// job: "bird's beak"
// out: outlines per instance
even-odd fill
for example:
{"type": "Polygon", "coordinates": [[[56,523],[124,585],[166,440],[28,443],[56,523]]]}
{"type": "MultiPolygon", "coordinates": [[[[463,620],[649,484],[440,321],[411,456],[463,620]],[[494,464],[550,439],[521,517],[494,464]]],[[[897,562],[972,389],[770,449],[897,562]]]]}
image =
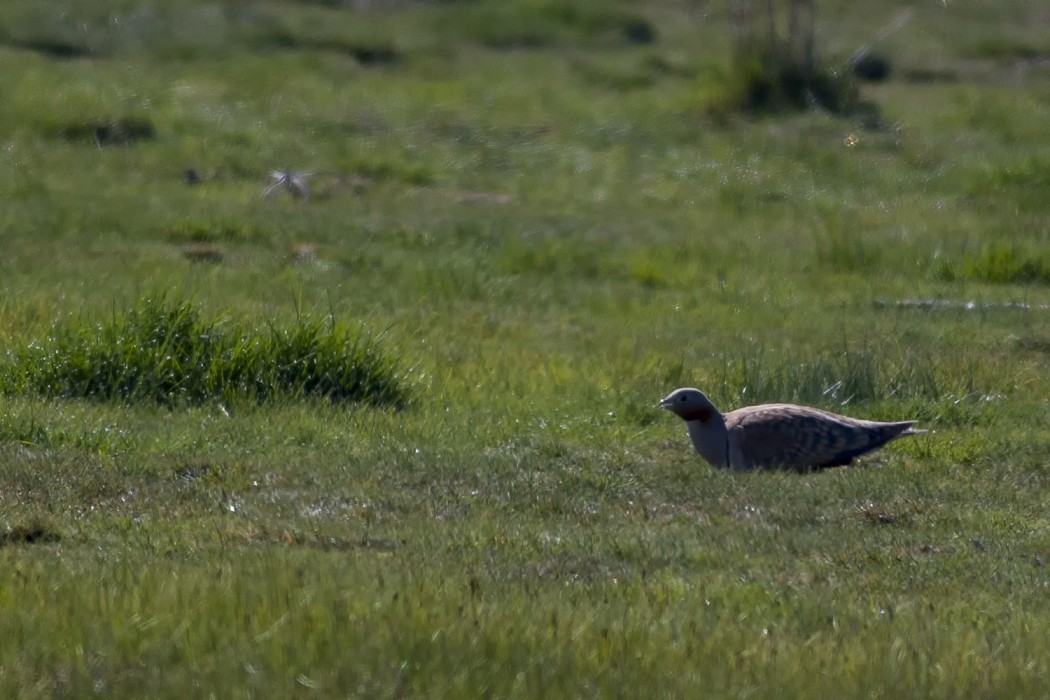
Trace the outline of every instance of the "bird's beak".
{"type": "Polygon", "coordinates": [[[658,406],[663,409],[670,409],[672,405],[672,402],[670,398],[664,398],[659,402],[658,406]]]}

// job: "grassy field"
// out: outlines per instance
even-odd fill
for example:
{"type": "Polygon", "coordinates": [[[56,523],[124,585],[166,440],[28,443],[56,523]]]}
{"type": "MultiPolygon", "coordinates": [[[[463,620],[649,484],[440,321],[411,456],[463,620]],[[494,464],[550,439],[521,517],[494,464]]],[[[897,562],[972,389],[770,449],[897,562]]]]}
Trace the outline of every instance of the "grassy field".
{"type": "MultiPolygon", "coordinates": [[[[723,3],[506,0],[371,3],[132,0],[59,4],[12,0],[0,7],[0,165],[0,392],[0,695],[7,697],[209,697],[526,698],[579,697],[873,698],[1050,697],[1050,139],[1050,12],[1041,0],[917,4],[911,21],[874,48],[893,62],[889,81],[861,85],[879,118],[803,113],[748,118],[724,109],[733,80],[723,3]],[[855,467],[811,475],[717,473],[693,453],[680,422],[655,404],[680,385],[700,386],[725,410],[766,400],[796,401],[870,419],[917,419],[929,434],[898,442],[855,467]],[[312,173],[264,196],[274,173],[312,173]]],[[[824,55],[840,64],[912,4],[820,2],[817,32],[824,55]]]]}

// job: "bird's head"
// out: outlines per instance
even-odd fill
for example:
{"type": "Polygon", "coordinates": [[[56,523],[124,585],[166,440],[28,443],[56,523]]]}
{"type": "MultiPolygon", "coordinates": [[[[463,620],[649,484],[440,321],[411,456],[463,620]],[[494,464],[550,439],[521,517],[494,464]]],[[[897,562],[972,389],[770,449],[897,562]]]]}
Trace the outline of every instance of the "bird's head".
{"type": "Polygon", "coordinates": [[[687,421],[699,420],[703,424],[707,424],[719,412],[713,403],[700,390],[693,388],[679,388],[660,401],[660,407],[670,411],[687,421]]]}

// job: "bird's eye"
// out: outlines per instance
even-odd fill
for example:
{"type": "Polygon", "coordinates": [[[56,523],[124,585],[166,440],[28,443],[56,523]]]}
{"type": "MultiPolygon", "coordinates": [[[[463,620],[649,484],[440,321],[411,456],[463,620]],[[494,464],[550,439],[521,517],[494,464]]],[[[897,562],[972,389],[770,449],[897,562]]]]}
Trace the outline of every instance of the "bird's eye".
{"type": "Polygon", "coordinates": [[[679,400],[683,402],[687,401],[688,397],[686,395],[682,395],[679,400]]]}

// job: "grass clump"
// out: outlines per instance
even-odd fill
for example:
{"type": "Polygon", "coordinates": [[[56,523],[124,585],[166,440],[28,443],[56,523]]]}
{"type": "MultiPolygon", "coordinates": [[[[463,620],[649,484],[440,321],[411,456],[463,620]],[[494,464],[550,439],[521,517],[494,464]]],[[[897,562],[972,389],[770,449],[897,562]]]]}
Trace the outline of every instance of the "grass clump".
{"type": "Polygon", "coordinates": [[[990,245],[957,261],[947,257],[937,257],[934,270],[939,278],[949,281],[964,279],[976,280],[996,284],[1050,284],[1050,257],[1035,250],[1028,250],[1016,245],[990,245]]]}
{"type": "Polygon", "coordinates": [[[737,64],[727,99],[729,106],[749,113],[774,113],[805,110],[815,108],[836,114],[850,114],[860,106],[859,93],[852,75],[845,71],[834,71],[825,67],[807,66],[792,59],[790,55],[778,49],[755,51],[737,64]]]}
{"type": "Polygon", "coordinates": [[[848,70],[838,69],[819,59],[815,44],[815,11],[811,0],[784,0],[756,5],[747,0],[733,0],[729,5],[733,39],[732,71],[722,99],[722,107],[728,111],[765,114],[818,109],[836,114],[852,114],[861,106],[855,76],[848,70]]]}
{"type": "Polygon", "coordinates": [[[133,308],[98,326],[78,321],[54,326],[46,339],[29,343],[9,354],[0,378],[0,386],[6,393],[34,394],[50,398],[86,398],[104,401],[154,403],[170,407],[246,399],[261,403],[269,401],[320,398],[338,402],[403,407],[411,394],[395,363],[362,328],[349,328],[329,319],[300,318],[290,329],[271,326],[264,332],[203,320],[195,305],[148,298],[133,308]]]}

